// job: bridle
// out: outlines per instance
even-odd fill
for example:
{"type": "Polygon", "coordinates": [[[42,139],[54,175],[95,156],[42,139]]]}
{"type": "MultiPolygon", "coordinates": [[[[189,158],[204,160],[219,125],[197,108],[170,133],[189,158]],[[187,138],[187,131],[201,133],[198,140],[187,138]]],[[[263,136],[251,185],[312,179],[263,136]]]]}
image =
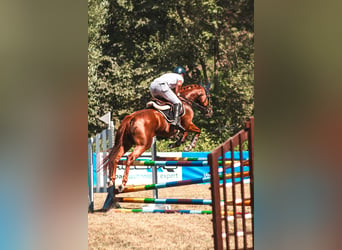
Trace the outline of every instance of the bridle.
{"type": "Polygon", "coordinates": [[[203,111],[208,115],[212,113],[211,102],[211,97],[209,92],[205,86],[204,88],[206,96],[204,103],[208,103],[208,105],[206,106],[199,104],[198,103],[188,99],[182,96],[180,96],[180,99],[185,102],[189,105],[199,109],[203,111]]]}

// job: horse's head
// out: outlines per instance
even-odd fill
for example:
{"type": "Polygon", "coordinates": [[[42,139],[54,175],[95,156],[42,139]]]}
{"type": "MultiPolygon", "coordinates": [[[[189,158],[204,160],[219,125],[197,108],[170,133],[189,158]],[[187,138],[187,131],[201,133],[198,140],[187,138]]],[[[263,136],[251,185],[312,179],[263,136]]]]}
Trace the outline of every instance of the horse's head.
{"type": "Polygon", "coordinates": [[[186,86],[182,88],[181,93],[182,96],[193,104],[200,109],[205,112],[205,116],[208,118],[212,117],[213,113],[213,111],[211,105],[211,99],[210,95],[209,90],[210,83],[204,87],[201,85],[197,85],[195,84],[186,86]]]}

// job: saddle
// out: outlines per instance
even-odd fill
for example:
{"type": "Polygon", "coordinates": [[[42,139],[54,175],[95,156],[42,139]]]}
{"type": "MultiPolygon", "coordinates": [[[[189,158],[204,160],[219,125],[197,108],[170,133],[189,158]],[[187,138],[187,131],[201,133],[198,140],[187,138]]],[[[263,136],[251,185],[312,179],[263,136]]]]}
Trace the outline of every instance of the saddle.
{"type": "MultiPolygon", "coordinates": [[[[169,122],[170,123],[174,121],[174,107],[172,103],[170,102],[165,100],[161,100],[156,98],[152,98],[146,105],[147,108],[154,109],[158,111],[164,116],[168,123],[169,122]]],[[[182,117],[185,113],[185,111],[182,103],[180,114],[179,117],[182,117]]]]}

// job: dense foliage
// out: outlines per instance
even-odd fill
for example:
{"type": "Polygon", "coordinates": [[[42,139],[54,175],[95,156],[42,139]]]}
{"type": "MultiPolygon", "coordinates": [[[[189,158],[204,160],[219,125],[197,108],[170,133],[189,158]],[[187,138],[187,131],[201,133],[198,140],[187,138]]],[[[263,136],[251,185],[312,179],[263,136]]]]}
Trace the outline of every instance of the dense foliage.
{"type": "Polygon", "coordinates": [[[205,138],[201,141],[215,141],[215,144],[225,141],[228,137],[242,128],[245,120],[253,114],[254,106],[254,47],[253,0],[228,0],[222,1],[216,0],[171,0],[167,1],[153,0],[88,0],[88,31],[89,35],[88,62],[89,105],[88,110],[89,135],[99,132],[105,127],[97,118],[110,111],[117,127],[124,116],[136,110],[143,108],[150,97],[148,86],[151,81],[163,73],[170,71],[177,65],[181,65],[188,70],[188,75],[185,80],[185,84],[200,83],[206,84],[211,82],[211,92],[214,115],[209,121],[197,111],[194,123],[205,130],[205,138]]]}

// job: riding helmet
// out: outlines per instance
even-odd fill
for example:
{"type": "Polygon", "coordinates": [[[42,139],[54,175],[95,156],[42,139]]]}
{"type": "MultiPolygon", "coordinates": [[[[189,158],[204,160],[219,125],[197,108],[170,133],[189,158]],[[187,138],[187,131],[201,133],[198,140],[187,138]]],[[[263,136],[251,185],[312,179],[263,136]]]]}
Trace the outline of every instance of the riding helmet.
{"type": "Polygon", "coordinates": [[[173,71],[174,73],[183,74],[185,75],[186,73],[185,69],[183,67],[179,66],[177,66],[173,71]]]}

